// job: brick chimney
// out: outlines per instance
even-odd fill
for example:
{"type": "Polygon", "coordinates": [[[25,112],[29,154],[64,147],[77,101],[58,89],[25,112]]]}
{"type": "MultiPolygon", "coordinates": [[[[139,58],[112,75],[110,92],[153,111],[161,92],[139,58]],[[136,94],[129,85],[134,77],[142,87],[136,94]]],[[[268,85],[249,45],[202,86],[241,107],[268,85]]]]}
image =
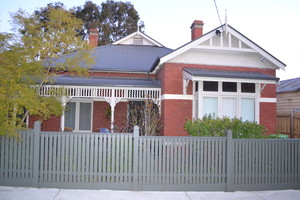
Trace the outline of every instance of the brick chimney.
{"type": "Polygon", "coordinates": [[[203,35],[203,25],[204,25],[203,21],[197,20],[195,20],[192,24],[190,28],[191,28],[191,40],[194,40],[203,35]]]}
{"type": "Polygon", "coordinates": [[[99,34],[98,29],[94,28],[90,28],[89,31],[89,43],[90,47],[97,47],[98,45],[98,38],[99,34]]]}

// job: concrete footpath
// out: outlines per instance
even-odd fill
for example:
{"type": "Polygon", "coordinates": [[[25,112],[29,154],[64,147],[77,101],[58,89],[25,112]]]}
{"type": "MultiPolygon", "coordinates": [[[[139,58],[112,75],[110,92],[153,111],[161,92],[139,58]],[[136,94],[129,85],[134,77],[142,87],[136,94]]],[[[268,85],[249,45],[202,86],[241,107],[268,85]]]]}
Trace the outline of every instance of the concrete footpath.
{"type": "Polygon", "coordinates": [[[103,200],[128,200],[165,200],[300,200],[300,190],[288,190],[266,191],[236,192],[144,192],[124,191],[102,190],[82,190],[60,189],[38,188],[12,187],[6,187],[0,186],[0,200],[103,200]]]}

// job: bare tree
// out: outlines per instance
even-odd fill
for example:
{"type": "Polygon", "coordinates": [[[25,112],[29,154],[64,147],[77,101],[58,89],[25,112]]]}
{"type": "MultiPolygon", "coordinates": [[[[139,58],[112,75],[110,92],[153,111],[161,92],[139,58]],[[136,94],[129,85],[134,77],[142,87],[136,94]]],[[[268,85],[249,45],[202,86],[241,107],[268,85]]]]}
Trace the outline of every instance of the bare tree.
{"type": "Polygon", "coordinates": [[[129,103],[128,116],[127,131],[132,133],[134,125],[135,126],[139,126],[140,128],[140,135],[147,136],[159,135],[160,130],[162,127],[161,116],[159,110],[159,108],[152,100],[148,99],[148,100],[136,102],[131,102],[129,103]]]}

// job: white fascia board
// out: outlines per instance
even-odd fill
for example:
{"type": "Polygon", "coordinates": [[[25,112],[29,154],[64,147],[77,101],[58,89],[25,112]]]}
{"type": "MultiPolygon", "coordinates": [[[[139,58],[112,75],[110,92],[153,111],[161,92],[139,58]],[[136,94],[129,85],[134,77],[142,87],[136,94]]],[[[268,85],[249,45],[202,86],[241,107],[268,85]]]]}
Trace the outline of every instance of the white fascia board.
{"type": "Polygon", "coordinates": [[[286,70],[285,69],[285,64],[284,64],[275,58],[267,52],[244,36],[237,32],[229,26],[228,27],[228,32],[243,42],[255,51],[271,62],[278,67],[278,69],[286,70]]]}
{"type": "Polygon", "coordinates": [[[215,77],[203,77],[195,76],[189,75],[191,76],[186,76],[184,77],[188,78],[193,81],[212,81],[229,82],[238,82],[255,83],[261,83],[272,84],[276,84],[278,83],[274,80],[270,80],[252,79],[247,79],[233,78],[215,77]]]}
{"type": "Polygon", "coordinates": [[[111,43],[114,45],[120,44],[121,43],[136,35],[137,35],[137,32],[135,32],[121,39],[116,41],[117,42],[111,43]]]}
{"type": "Polygon", "coordinates": [[[141,32],[135,32],[131,34],[111,44],[115,45],[119,44],[137,35],[141,36],[145,39],[149,41],[155,45],[159,47],[163,47],[163,45],[162,45],[148,36],[144,34],[141,32]]]}
{"type": "Polygon", "coordinates": [[[215,32],[211,32],[199,38],[194,40],[187,44],[180,47],[172,52],[161,58],[159,62],[155,68],[155,70],[153,72],[154,74],[159,70],[162,65],[163,64],[168,61],[177,56],[193,48],[194,48],[201,43],[207,40],[215,35],[215,32]]]}
{"type": "Polygon", "coordinates": [[[140,32],[139,33],[140,35],[152,43],[159,47],[164,47],[164,46],[153,39],[146,35],[140,32]]]}

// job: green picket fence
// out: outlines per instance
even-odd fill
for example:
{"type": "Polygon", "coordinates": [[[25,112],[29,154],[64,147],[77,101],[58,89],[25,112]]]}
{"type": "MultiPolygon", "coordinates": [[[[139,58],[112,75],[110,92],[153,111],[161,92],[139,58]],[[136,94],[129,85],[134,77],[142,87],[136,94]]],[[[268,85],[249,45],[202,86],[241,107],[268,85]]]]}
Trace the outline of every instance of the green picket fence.
{"type": "Polygon", "coordinates": [[[0,185],[9,186],[25,186],[67,188],[98,189],[149,190],[182,191],[224,191],[247,190],[292,189],[300,189],[300,139],[233,139],[230,131],[226,137],[173,137],[151,136],[140,136],[136,126],[134,133],[83,133],[61,132],[40,132],[40,123],[36,122],[34,130],[21,131],[19,138],[12,138],[0,137],[0,185]]]}

